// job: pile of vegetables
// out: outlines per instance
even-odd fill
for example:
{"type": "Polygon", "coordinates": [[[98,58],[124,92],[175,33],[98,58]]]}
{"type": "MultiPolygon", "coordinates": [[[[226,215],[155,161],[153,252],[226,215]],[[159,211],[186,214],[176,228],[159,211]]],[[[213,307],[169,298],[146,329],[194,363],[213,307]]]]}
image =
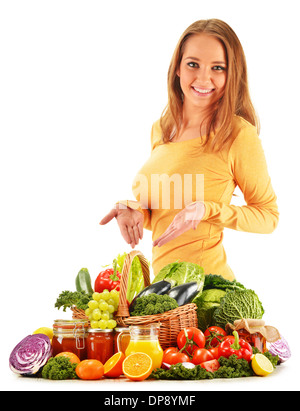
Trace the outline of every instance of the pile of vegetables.
{"type": "Polygon", "coordinates": [[[234,331],[234,335],[227,335],[224,329],[216,326],[211,326],[203,333],[200,329],[193,327],[181,330],[177,337],[177,347],[169,347],[164,350],[163,361],[162,367],[152,371],[150,378],[158,379],[179,380],[196,380],[222,378],[235,378],[248,377],[256,375],[267,375],[267,373],[271,373],[278,363],[279,357],[273,355],[268,351],[261,353],[258,349],[253,347],[238,336],[238,332],[234,331]],[[260,374],[258,370],[253,364],[254,359],[258,358],[261,362],[260,356],[263,356],[264,360],[269,366],[269,370],[265,370],[265,374],[260,374]]]}
{"type": "MultiPolygon", "coordinates": [[[[142,267],[137,256],[131,264],[127,294],[130,316],[139,316],[160,314],[192,302],[197,305],[198,328],[191,327],[181,330],[177,337],[177,347],[169,347],[164,351],[162,367],[153,370],[149,378],[156,379],[193,379],[234,378],[268,374],[279,364],[291,357],[289,346],[282,336],[280,340],[267,344],[267,351],[261,352],[242,339],[236,330],[229,335],[227,325],[241,319],[262,319],[265,310],[255,291],[248,289],[240,282],[227,280],[219,275],[204,275],[203,269],[199,265],[186,262],[177,262],[169,264],[160,271],[150,286],[144,286],[142,267]]],[[[38,332],[24,338],[13,350],[9,359],[10,370],[19,375],[40,377],[53,380],[75,379],[99,379],[109,375],[104,365],[96,360],[81,360],[73,353],[62,353],[53,358],[50,336],[38,332]]],[[[55,307],[64,311],[75,306],[80,309],[84,310],[90,321],[92,328],[114,328],[117,324],[113,316],[117,310],[122,270],[127,253],[117,255],[113,262],[113,267],[107,267],[97,275],[93,287],[88,268],[82,268],[78,273],[75,280],[76,291],[62,291],[56,300],[55,307]]],[[[118,358],[118,377],[122,372],[120,360],[124,358],[118,358]]]]}

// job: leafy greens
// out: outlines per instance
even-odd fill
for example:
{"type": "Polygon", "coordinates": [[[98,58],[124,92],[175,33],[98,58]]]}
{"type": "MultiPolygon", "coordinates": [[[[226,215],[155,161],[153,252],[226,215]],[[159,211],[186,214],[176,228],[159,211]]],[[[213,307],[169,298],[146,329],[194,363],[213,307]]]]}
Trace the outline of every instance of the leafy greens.
{"type": "Polygon", "coordinates": [[[163,280],[171,282],[172,287],[179,285],[196,281],[198,285],[199,292],[196,297],[201,294],[204,284],[205,276],[204,271],[202,267],[196,264],[187,262],[174,262],[176,263],[171,263],[162,268],[155,278],[153,283],[163,280]]]}

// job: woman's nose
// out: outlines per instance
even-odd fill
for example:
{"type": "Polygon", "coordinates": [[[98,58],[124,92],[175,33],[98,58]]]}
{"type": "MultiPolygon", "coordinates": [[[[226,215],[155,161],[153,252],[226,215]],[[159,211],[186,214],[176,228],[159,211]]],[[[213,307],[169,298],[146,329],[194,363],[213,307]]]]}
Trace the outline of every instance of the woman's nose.
{"type": "Polygon", "coordinates": [[[210,83],[211,81],[210,72],[208,68],[203,68],[205,67],[201,68],[200,69],[198,72],[198,80],[200,84],[200,85],[204,85],[210,83]]]}

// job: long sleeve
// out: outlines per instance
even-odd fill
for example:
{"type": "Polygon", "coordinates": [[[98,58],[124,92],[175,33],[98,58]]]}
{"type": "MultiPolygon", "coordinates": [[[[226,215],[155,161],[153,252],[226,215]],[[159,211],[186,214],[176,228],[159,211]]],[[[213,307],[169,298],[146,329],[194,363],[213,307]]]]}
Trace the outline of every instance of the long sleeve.
{"type": "Polygon", "coordinates": [[[279,215],[276,200],[276,196],[273,190],[267,168],[265,157],[261,143],[254,127],[250,126],[243,128],[231,146],[228,157],[228,165],[235,181],[243,193],[245,201],[247,205],[243,206],[238,206],[227,204],[223,202],[204,201],[206,211],[203,220],[216,225],[241,231],[257,233],[270,233],[277,227],[279,215]]]}

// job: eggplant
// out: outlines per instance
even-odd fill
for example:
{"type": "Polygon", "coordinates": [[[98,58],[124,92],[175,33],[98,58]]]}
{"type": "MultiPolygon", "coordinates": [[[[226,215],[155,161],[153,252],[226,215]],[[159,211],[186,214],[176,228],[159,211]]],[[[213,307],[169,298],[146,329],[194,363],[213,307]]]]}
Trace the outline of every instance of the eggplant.
{"type": "Polygon", "coordinates": [[[169,291],[168,295],[176,300],[178,304],[178,306],[181,306],[189,303],[195,298],[199,291],[199,287],[197,282],[191,282],[183,284],[174,287],[169,291]]]}
{"type": "Polygon", "coordinates": [[[166,294],[170,291],[171,287],[171,283],[168,281],[162,280],[160,281],[152,284],[145,288],[138,294],[135,297],[132,301],[129,307],[130,314],[133,310],[136,303],[136,299],[143,296],[147,296],[150,294],[155,294],[159,295],[166,294]]]}

